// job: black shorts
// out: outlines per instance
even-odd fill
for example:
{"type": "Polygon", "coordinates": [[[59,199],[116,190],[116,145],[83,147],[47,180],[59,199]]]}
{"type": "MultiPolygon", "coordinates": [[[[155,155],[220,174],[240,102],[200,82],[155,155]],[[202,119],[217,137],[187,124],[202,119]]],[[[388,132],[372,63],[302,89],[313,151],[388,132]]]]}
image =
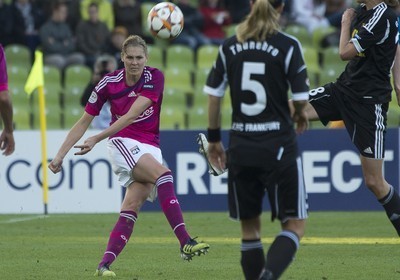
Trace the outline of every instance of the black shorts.
{"type": "Polygon", "coordinates": [[[262,212],[264,195],[267,191],[271,209],[272,221],[277,217],[280,221],[285,222],[289,219],[303,219],[307,218],[307,195],[305,189],[301,161],[299,157],[297,160],[293,160],[285,165],[278,164],[276,167],[261,167],[241,166],[234,164],[229,164],[228,175],[228,198],[229,214],[232,219],[240,220],[251,219],[259,216],[262,212]]]}
{"type": "Polygon", "coordinates": [[[359,151],[364,157],[379,159],[384,159],[385,138],[387,119],[388,103],[378,104],[372,104],[359,102],[351,98],[342,92],[332,83],[309,91],[309,101],[316,111],[322,123],[325,125],[330,121],[343,120],[343,121],[352,141],[359,151]]]}

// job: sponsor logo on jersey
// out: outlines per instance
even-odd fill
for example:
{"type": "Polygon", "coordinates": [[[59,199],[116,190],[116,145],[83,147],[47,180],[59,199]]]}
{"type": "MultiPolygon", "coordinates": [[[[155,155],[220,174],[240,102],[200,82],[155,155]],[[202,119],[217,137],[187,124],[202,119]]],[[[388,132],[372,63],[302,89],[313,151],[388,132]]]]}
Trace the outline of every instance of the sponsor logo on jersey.
{"type": "Polygon", "coordinates": [[[151,106],[145,110],[142,114],[140,114],[134,122],[134,123],[142,121],[150,117],[154,114],[154,110],[153,106],[151,106]]]}
{"type": "Polygon", "coordinates": [[[143,88],[153,89],[154,87],[154,86],[150,84],[146,84],[142,86],[144,87],[143,88]]]}
{"type": "MultiPolygon", "coordinates": [[[[154,110],[153,106],[152,106],[148,108],[133,121],[133,123],[136,123],[144,120],[150,117],[154,114],[154,110]]],[[[114,116],[118,119],[122,116],[120,115],[116,115],[114,116]]]]}
{"type": "Polygon", "coordinates": [[[128,97],[135,97],[138,95],[134,92],[136,91],[133,91],[129,93],[128,97]]]}
{"type": "Polygon", "coordinates": [[[98,97],[96,92],[92,91],[92,92],[88,100],[89,103],[94,103],[96,102],[98,97]]]}
{"type": "Polygon", "coordinates": [[[276,131],[280,130],[280,122],[274,121],[274,122],[254,123],[248,123],[234,122],[232,123],[232,127],[231,129],[235,131],[250,132],[259,132],[272,131],[276,131]]]}

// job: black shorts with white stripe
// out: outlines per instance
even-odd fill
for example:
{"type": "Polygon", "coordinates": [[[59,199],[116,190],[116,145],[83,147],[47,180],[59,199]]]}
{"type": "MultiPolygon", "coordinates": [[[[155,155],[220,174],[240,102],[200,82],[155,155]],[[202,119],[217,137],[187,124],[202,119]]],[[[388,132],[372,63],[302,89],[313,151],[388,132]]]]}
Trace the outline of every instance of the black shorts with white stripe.
{"type": "Polygon", "coordinates": [[[309,101],[316,111],[322,123],[325,125],[330,121],[343,120],[343,121],[352,141],[361,154],[365,157],[379,159],[384,159],[385,138],[387,119],[388,103],[378,104],[368,103],[364,103],[350,97],[337,88],[333,82],[322,87],[310,90],[309,101]]]}
{"type": "Polygon", "coordinates": [[[230,217],[236,220],[242,220],[255,218],[261,215],[263,208],[263,200],[265,193],[267,193],[271,209],[271,217],[273,221],[276,218],[283,222],[289,219],[306,219],[308,215],[307,210],[307,196],[304,183],[301,160],[299,156],[297,159],[278,163],[275,167],[245,166],[230,164],[228,168],[228,202],[230,217]]]}

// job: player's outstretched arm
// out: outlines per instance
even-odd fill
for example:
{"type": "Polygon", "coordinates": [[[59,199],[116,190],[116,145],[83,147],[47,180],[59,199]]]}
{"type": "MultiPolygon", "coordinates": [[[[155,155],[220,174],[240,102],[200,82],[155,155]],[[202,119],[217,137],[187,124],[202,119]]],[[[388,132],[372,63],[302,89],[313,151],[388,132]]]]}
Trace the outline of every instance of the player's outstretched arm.
{"type": "Polygon", "coordinates": [[[82,116],[75,124],[71,129],[56,155],[53,159],[48,166],[53,173],[57,173],[61,171],[61,167],[62,165],[63,159],[68,152],[76,143],[83,135],[85,133],[94,117],[85,112],[82,116]]]}

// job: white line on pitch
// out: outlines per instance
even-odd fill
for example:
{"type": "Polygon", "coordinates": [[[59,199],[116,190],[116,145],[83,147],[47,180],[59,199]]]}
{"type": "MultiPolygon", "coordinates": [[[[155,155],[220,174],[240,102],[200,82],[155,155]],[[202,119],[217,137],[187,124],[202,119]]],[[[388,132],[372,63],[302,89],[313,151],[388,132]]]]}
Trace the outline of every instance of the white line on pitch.
{"type": "Polygon", "coordinates": [[[19,218],[14,218],[4,221],[0,221],[0,224],[4,224],[15,223],[27,221],[39,219],[44,218],[48,218],[48,216],[44,215],[40,215],[38,216],[34,216],[19,218]]]}

